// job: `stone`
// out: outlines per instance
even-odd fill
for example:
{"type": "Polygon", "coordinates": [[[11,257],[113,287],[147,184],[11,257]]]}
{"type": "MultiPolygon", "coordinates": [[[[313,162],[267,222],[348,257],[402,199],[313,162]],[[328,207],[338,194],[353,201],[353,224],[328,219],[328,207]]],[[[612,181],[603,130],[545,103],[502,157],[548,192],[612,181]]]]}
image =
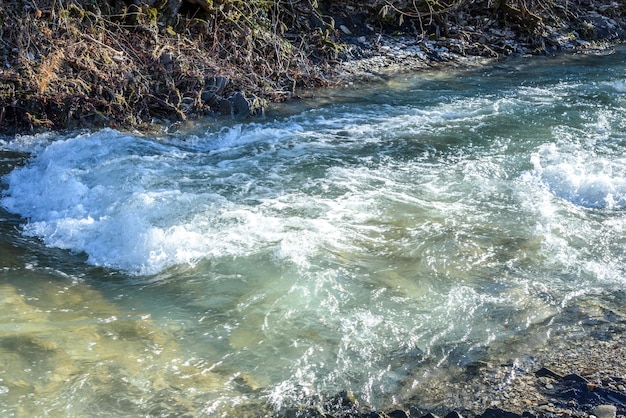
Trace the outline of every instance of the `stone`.
{"type": "Polygon", "coordinates": [[[587,379],[577,374],[569,374],[565,376],[564,375],[563,379],[565,382],[572,383],[585,383],[583,384],[589,383],[587,379]]]}
{"type": "Polygon", "coordinates": [[[248,117],[252,114],[250,103],[246,97],[241,92],[237,92],[232,95],[226,99],[219,101],[219,111],[224,115],[229,115],[234,118],[242,119],[248,117]]]}
{"type": "Polygon", "coordinates": [[[503,409],[495,408],[489,408],[481,415],[477,415],[477,418],[521,418],[522,416],[518,414],[502,410],[503,409]]]}
{"type": "Polygon", "coordinates": [[[346,35],[350,36],[352,33],[348,27],[344,25],[340,25],[339,29],[346,35]]]}
{"type": "Polygon", "coordinates": [[[592,410],[592,414],[596,416],[598,418],[615,418],[616,416],[617,409],[615,406],[611,405],[598,405],[592,410]]]}
{"type": "Polygon", "coordinates": [[[463,418],[463,416],[459,413],[457,411],[453,411],[449,413],[444,417],[447,418],[463,418]]]}
{"type": "Polygon", "coordinates": [[[563,376],[545,367],[542,367],[542,368],[536,371],[535,374],[538,377],[550,377],[555,379],[559,379],[563,378],[563,376]]]}

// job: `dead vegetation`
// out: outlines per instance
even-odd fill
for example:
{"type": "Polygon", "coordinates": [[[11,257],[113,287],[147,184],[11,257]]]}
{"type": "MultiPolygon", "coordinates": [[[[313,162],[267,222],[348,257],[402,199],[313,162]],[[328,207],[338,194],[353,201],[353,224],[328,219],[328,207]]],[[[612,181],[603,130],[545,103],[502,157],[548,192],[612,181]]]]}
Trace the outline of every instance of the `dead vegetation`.
{"type": "MultiPolygon", "coordinates": [[[[351,36],[401,33],[420,38],[471,37],[487,26],[503,27],[541,47],[546,30],[563,22],[576,20],[578,11],[586,6],[585,0],[373,0],[368,2],[345,0],[6,0],[0,3],[0,132],[111,126],[122,128],[143,128],[154,122],[180,120],[220,112],[239,116],[261,111],[267,101],[280,101],[292,97],[296,88],[325,85],[335,62],[342,59],[351,36]]],[[[487,46],[474,53],[500,54],[487,46]]],[[[624,13],[624,6],[617,5],[615,13],[624,13]]]]}
{"type": "MultiPolygon", "coordinates": [[[[218,111],[222,101],[237,90],[245,90],[250,113],[261,109],[266,101],[277,101],[289,98],[296,86],[324,84],[324,80],[312,64],[307,52],[308,39],[303,36],[288,42],[285,36],[288,27],[279,16],[283,12],[288,19],[296,19],[296,11],[283,9],[271,2],[234,1],[221,3],[201,0],[190,1],[142,2],[75,0],[18,0],[0,3],[0,128],[6,131],[11,128],[31,130],[48,129],[68,129],[87,126],[141,127],[156,120],[181,120],[218,111]]],[[[324,37],[323,33],[309,32],[306,37],[324,37]]]]}

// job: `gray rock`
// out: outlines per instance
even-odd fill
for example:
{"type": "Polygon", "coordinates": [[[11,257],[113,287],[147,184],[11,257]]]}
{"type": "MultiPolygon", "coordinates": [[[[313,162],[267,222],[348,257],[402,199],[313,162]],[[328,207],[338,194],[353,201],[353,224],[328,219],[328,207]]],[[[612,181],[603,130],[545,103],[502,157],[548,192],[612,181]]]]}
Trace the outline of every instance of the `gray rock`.
{"type": "Polygon", "coordinates": [[[615,418],[616,416],[617,409],[615,406],[611,405],[598,405],[592,410],[592,414],[596,416],[598,418],[615,418]]]}
{"type": "Polygon", "coordinates": [[[240,92],[236,92],[231,96],[219,102],[219,111],[224,115],[229,115],[234,118],[242,119],[247,117],[252,114],[251,104],[249,100],[240,92]]]}
{"type": "Polygon", "coordinates": [[[352,33],[348,27],[344,25],[340,25],[340,30],[346,35],[352,35],[352,33]]]}

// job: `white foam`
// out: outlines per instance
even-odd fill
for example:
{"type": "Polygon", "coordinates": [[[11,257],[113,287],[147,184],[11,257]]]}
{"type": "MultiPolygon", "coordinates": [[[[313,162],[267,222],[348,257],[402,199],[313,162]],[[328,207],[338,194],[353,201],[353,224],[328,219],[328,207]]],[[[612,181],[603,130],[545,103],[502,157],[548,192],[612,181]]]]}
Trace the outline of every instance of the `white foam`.
{"type": "MultiPolygon", "coordinates": [[[[234,156],[232,160],[214,159],[219,169],[205,161],[211,153],[184,153],[180,148],[108,130],[57,141],[42,149],[38,148],[27,165],[12,172],[3,179],[9,186],[1,201],[7,210],[25,217],[24,234],[41,238],[47,245],[87,254],[89,263],[143,275],[156,273],[175,265],[194,264],[202,258],[248,255],[255,252],[267,253],[271,257],[306,267],[310,255],[324,245],[341,245],[341,227],[331,222],[337,203],[329,199],[307,196],[296,191],[287,194],[281,187],[267,188],[260,183],[279,176],[271,170],[281,170],[281,161],[275,161],[276,167],[265,167],[266,178],[256,179],[246,175],[259,163],[245,154],[234,156]],[[241,176],[249,178],[247,184],[241,176]]],[[[226,131],[220,143],[211,147],[228,153],[266,135],[274,142],[278,133],[285,137],[291,130],[271,127],[266,131],[254,126],[248,132],[236,127],[226,131]]],[[[210,140],[198,138],[198,146],[209,146],[210,140]]]]}
{"type": "Polygon", "coordinates": [[[542,145],[532,156],[531,161],[534,167],[526,178],[548,189],[551,193],[576,205],[589,208],[597,208],[620,209],[626,208],[626,159],[617,157],[601,156],[577,144],[554,143],[542,145]]]}
{"type": "Polygon", "coordinates": [[[626,92],[626,80],[614,80],[616,81],[606,82],[605,85],[611,88],[620,93],[622,93],[626,92]]]}
{"type": "Polygon", "coordinates": [[[53,133],[40,133],[42,134],[28,135],[17,135],[9,139],[4,139],[0,136],[0,149],[10,151],[28,153],[36,149],[40,149],[50,144],[51,141],[58,137],[53,133]]]}

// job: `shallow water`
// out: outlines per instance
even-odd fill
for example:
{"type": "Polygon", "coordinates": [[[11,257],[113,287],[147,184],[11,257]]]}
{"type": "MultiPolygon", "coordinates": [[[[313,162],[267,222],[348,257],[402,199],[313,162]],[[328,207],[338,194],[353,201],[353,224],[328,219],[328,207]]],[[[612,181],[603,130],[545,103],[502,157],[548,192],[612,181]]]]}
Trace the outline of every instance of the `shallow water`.
{"type": "Polygon", "coordinates": [[[0,410],[4,416],[168,416],[275,416],[295,407],[320,404],[342,390],[352,391],[364,409],[402,406],[429,376],[488,358],[491,346],[507,347],[502,356],[530,349],[560,327],[578,319],[568,314],[572,306],[600,303],[620,309],[624,306],[626,205],[626,49],[610,54],[517,59],[472,72],[424,73],[361,90],[320,92],[318,99],[272,111],[265,119],[242,123],[206,121],[160,137],[141,137],[110,130],[61,136],[43,135],[0,139],[0,173],[2,177],[0,248],[0,410]]]}

